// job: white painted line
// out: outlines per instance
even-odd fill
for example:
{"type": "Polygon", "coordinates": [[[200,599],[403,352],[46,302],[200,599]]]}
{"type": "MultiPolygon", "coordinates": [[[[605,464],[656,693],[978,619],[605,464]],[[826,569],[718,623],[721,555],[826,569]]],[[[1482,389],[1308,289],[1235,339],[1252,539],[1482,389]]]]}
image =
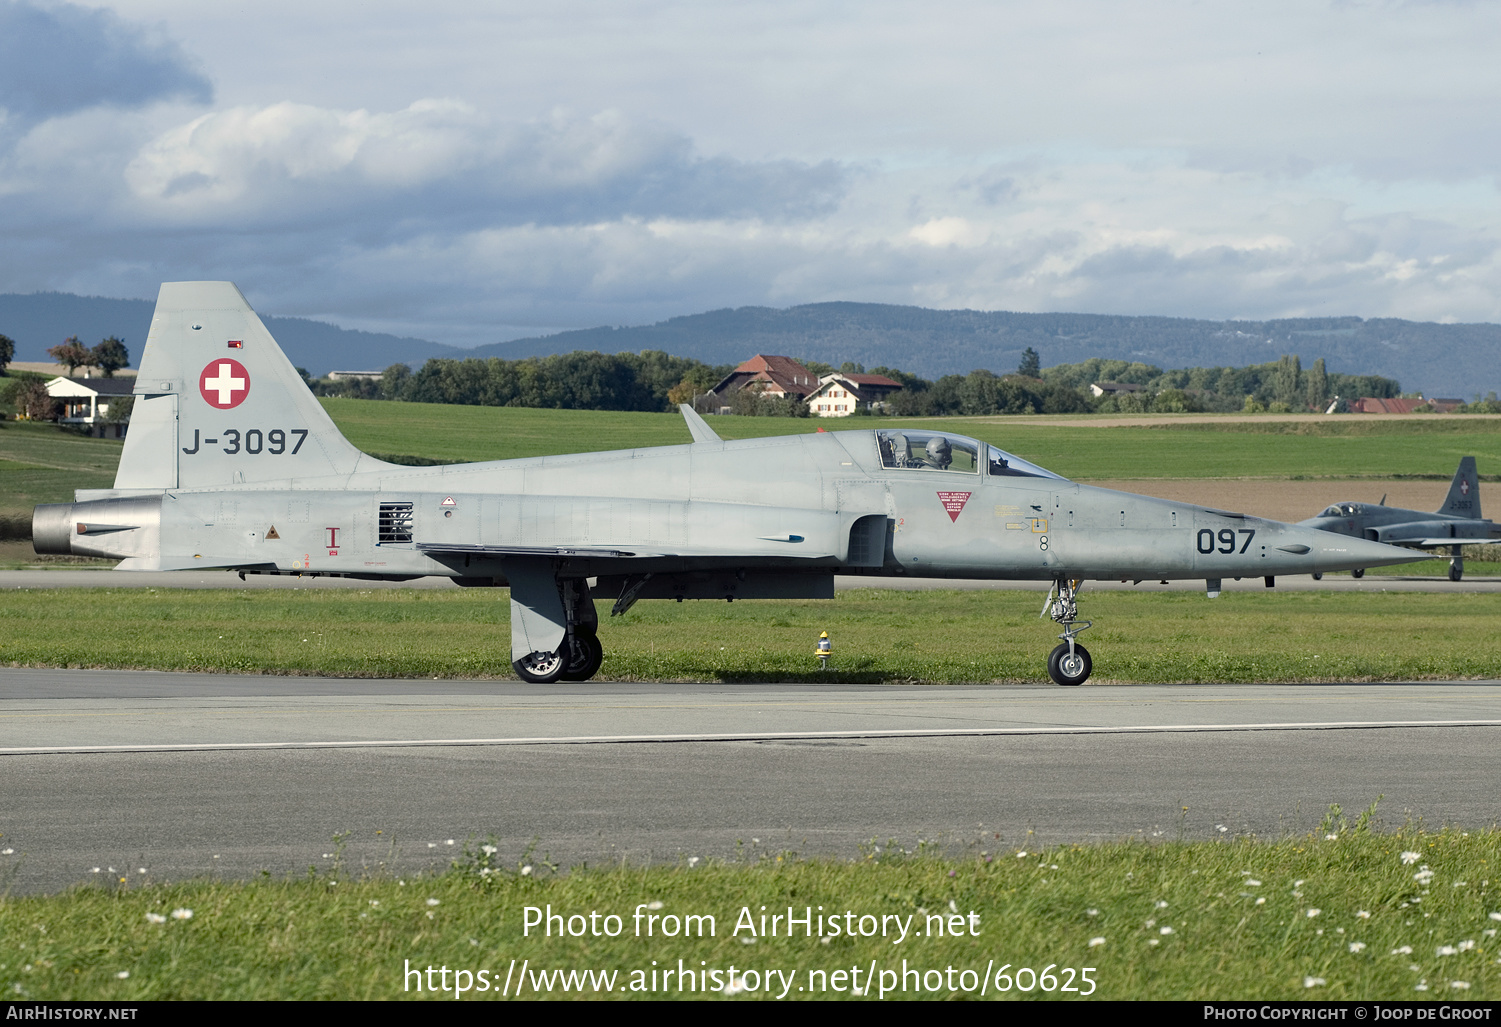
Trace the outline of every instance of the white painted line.
{"type": "Polygon", "coordinates": [[[379,740],[189,743],[12,747],[0,748],[0,756],[45,754],[174,752],[421,747],[662,743],[883,738],[966,737],[1125,734],[1402,729],[1409,728],[1501,727],[1501,720],[1479,720],[1335,722],[1295,722],[1283,723],[1179,725],[977,728],[958,728],[784,732],[728,732],[688,734],[379,740]]]}

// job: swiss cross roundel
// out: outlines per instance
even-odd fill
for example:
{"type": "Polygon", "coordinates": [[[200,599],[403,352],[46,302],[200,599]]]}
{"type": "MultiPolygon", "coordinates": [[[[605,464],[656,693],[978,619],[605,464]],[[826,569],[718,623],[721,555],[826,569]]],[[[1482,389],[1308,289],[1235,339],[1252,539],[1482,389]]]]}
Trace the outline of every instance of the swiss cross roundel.
{"type": "Polygon", "coordinates": [[[247,397],[250,387],[250,376],[244,366],[234,359],[220,358],[209,363],[200,374],[199,386],[201,395],[210,406],[219,409],[230,409],[236,407],[247,397]]]}

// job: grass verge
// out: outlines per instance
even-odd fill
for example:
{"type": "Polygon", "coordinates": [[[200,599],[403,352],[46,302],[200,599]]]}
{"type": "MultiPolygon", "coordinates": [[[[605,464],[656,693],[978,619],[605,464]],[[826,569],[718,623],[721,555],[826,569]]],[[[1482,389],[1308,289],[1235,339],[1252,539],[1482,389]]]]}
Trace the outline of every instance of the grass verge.
{"type": "Polygon", "coordinates": [[[0,984],[17,999],[492,999],[521,992],[526,998],[770,998],[851,998],[857,986],[870,998],[981,998],[1024,999],[1085,998],[1084,967],[1099,999],[1400,999],[1492,1000],[1501,995],[1496,933],[1501,926],[1501,831],[1371,832],[1367,816],[1349,825],[1335,806],[1318,834],[1275,842],[1124,843],[1021,851],[981,835],[960,859],[937,858],[926,845],[870,844],[862,861],[806,860],[784,851],[727,862],[683,860],[675,867],[554,870],[526,856],[512,866],[471,842],[450,871],[435,876],[349,875],[338,865],[298,880],[137,886],[114,880],[57,895],[0,900],[0,984]],[[556,913],[550,938],[525,924],[556,913]],[[786,931],[788,909],[810,924],[786,931]],[[734,966],[739,987],[721,990],[734,966]]]}
{"type": "MultiPolygon", "coordinates": [[[[16,589],[0,593],[0,665],[122,668],[375,677],[510,678],[507,591],[158,590],[154,589],[16,589]]],[[[871,589],[841,592],[834,601],[638,603],[625,618],[603,619],[604,680],[1008,682],[1041,681],[1057,628],[1037,618],[1041,594],[1020,591],[910,592],[871,589]],[[818,672],[812,648],[823,629],[834,641],[833,670],[818,672]]],[[[1291,682],[1495,677],[1501,674],[1500,594],[1229,592],[1215,600],[1184,592],[1085,592],[1081,606],[1098,625],[1083,638],[1094,657],[1095,682],[1291,682]]]]}

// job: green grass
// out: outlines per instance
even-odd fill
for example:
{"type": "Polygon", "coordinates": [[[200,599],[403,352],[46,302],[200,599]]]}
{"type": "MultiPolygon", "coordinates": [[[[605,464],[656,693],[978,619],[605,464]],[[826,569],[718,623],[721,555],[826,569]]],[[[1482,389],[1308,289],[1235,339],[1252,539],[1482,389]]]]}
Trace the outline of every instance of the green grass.
{"type": "MultiPolygon", "coordinates": [[[[413,591],[112,590],[102,589],[13,590],[0,594],[0,664],[386,677],[509,678],[508,594],[505,590],[413,591]]],[[[1040,594],[1015,591],[982,592],[857,590],[830,601],[639,603],[624,617],[603,620],[604,680],[779,680],[935,683],[1041,681],[1057,628],[1037,618],[1040,594]],[[833,670],[820,674],[811,650],[822,629],[834,642],[833,670]]],[[[1501,595],[1397,593],[1227,593],[1212,602],[1199,593],[1086,592],[1080,607],[1098,625],[1082,638],[1094,656],[1094,682],[1220,682],[1444,679],[1501,674],[1501,595]]]]}
{"type": "MultiPolygon", "coordinates": [[[[1501,996],[1498,946],[1501,831],[1372,832],[1331,812],[1319,834],[1271,842],[1124,843],[1027,851],[990,834],[970,840],[961,859],[939,859],[924,845],[872,842],[863,860],[827,861],[754,850],[728,862],[554,873],[542,861],[487,856],[472,844],[450,871],[434,876],[404,875],[393,845],[393,864],[364,876],[338,868],[297,880],[139,885],[135,876],[50,896],[0,900],[0,982],[10,999],[450,999],[456,970],[469,971],[470,1000],[496,999],[509,970],[537,972],[613,971],[612,997],[705,997],[671,989],[630,992],[633,979],[650,986],[652,966],[757,973],[775,969],[792,978],[788,998],[855,996],[816,989],[834,971],[858,967],[861,987],[874,960],[878,998],[959,998],[986,976],[986,998],[1078,1000],[1079,996],[1035,988],[1022,966],[1085,990],[1076,971],[1090,966],[1095,999],[1392,1000],[1494,1000],[1501,996]],[[523,935],[525,909],[549,907],[560,916],[620,916],[619,937],[523,935]],[[818,909],[829,914],[904,918],[908,937],[818,937],[818,909]],[[715,933],[690,938],[635,935],[633,912],[656,902],[661,916],[713,915],[715,933]],[[811,906],[813,936],[734,933],[744,908],[755,921],[791,907],[800,919],[811,906]],[[903,960],[941,990],[901,992],[903,960]],[[438,991],[418,990],[405,969],[430,967],[438,991]]],[[[741,1001],[769,997],[758,989],[740,992],[741,1001]]],[[[569,998],[555,979],[549,998],[569,998]]]]}
{"type": "Polygon", "coordinates": [[[119,441],[91,438],[49,424],[25,422],[2,422],[0,426],[0,518],[23,518],[27,523],[36,504],[71,501],[76,488],[106,488],[112,485],[123,443],[119,441]]]}
{"type": "MultiPolygon", "coordinates": [[[[1078,479],[1240,477],[1279,479],[1391,477],[1450,479],[1460,456],[1473,454],[1492,478],[1501,470],[1501,420],[1448,418],[1429,421],[1339,423],[1323,429],[1324,422],[1239,422],[1100,427],[1057,426],[1032,418],[856,418],[822,422],[812,419],[715,417],[710,425],[726,439],[837,430],[933,425],[990,442],[1069,477],[1078,479]]],[[[472,461],[686,443],[690,437],[678,414],[572,411],[434,405],[324,398],[325,407],[351,441],[364,451],[460,461],[472,461]]]]}

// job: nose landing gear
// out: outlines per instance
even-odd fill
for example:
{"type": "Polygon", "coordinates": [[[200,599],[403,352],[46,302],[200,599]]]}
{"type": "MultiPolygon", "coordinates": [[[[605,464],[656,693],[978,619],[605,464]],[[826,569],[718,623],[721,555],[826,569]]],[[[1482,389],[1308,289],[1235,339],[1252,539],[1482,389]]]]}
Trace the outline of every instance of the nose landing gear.
{"type": "Polygon", "coordinates": [[[1087,649],[1076,641],[1077,635],[1092,626],[1092,621],[1080,621],[1077,616],[1077,593],[1083,581],[1060,579],[1053,584],[1040,616],[1047,615],[1063,627],[1062,643],[1053,649],[1048,661],[1048,672],[1051,679],[1061,686],[1077,686],[1087,680],[1092,671],[1092,659],[1087,649]]]}

